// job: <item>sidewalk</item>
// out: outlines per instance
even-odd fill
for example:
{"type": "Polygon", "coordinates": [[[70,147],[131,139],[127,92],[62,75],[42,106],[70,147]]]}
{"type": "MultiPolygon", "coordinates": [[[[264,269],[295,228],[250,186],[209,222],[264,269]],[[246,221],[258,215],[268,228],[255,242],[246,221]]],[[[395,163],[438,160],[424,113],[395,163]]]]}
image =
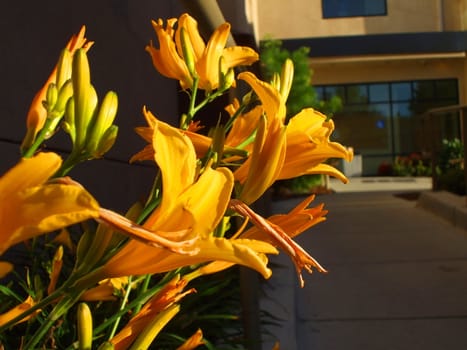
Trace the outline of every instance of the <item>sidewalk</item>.
{"type": "MultiPolygon", "coordinates": [[[[358,192],[351,191],[319,196],[315,199],[316,203],[324,202],[329,212],[327,221],[321,223],[299,237],[297,241],[330,272],[325,275],[317,273],[305,276],[306,284],[304,289],[299,288],[295,271],[288,258],[282,254],[271,262],[282,266],[274,270],[273,278],[263,284],[264,297],[260,300],[261,307],[285,321],[279,325],[266,327],[273,334],[264,343],[263,350],[271,349],[275,337],[280,340],[282,350],[397,350],[467,349],[467,232],[418,205],[416,200],[409,200],[393,195],[400,190],[390,190],[358,192]]],[[[272,203],[274,212],[285,212],[294,207],[301,199],[290,199],[272,203]]]]}

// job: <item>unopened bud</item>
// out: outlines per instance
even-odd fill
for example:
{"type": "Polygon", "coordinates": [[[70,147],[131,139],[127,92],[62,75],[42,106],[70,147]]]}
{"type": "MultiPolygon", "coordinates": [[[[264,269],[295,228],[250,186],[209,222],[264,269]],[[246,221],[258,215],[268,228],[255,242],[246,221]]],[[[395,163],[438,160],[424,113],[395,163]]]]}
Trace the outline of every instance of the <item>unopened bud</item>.
{"type": "Polygon", "coordinates": [[[58,61],[57,66],[56,84],[59,88],[62,87],[65,82],[71,78],[72,70],[72,56],[71,52],[67,49],[65,48],[62,52],[58,61]]]}
{"type": "Polygon", "coordinates": [[[58,91],[57,87],[54,83],[50,83],[47,89],[46,96],[45,104],[44,104],[47,110],[51,110],[55,104],[58,98],[58,91]]]}
{"type": "Polygon", "coordinates": [[[225,60],[223,56],[221,56],[219,60],[219,74],[218,72],[219,80],[219,90],[223,91],[228,90],[231,86],[235,86],[235,73],[233,68],[226,69],[224,68],[225,64],[225,60]]]}
{"type": "Polygon", "coordinates": [[[193,47],[189,36],[186,29],[182,27],[180,29],[180,37],[183,54],[184,60],[187,67],[190,73],[193,78],[197,77],[197,73],[195,67],[195,55],[193,47]]]}
{"type": "Polygon", "coordinates": [[[69,134],[72,141],[72,144],[75,144],[76,138],[75,118],[75,114],[74,99],[72,96],[67,102],[65,110],[65,116],[63,126],[64,130],[69,134]]]}
{"type": "Polygon", "coordinates": [[[92,318],[91,312],[89,306],[85,303],[81,303],[78,305],[77,318],[78,344],[78,350],[92,350],[92,335],[93,331],[92,318]]]}
{"type": "Polygon", "coordinates": [[[66,106],[68,101],[73,94],[73,88],[71,80],[69,80],[63,84],[59,90],[57,99],[50,116],[52,118],[60,118],[64,115],[66,106]]]}
{"type": "Polygon", "coordinates": [[[118,100],[117,95],[114,91],[109,91],[104,98],[98,113],[95,117],[94,123],[92,126],[92,130],[88,130],[89,134],[87,137],[87,142],[86,147],[90,153],[95,153],[99,147],[102,139],[112,125],[115,119],[118,107],[118,100]]]}
{"type": "Polygon", "coordinates": [[[110,149],[114,144],[116,140],[118,132],[118,126],[114,125],[112,125],[105,131],[104,135],[100,138],[99,143],[96,149],[93,153],[93,157],[98,158],[110,150],[110,149]]]}
{"type": "Polygon", "coordinates": [[[292,86],[293,79],[294,73],[294,68],[293,61],[290,59],[286,59],[286,60],[283,65],[282,68],[280,79],[280,87],[279,92],[283,101],[286,101],[287,99],[292,86]]]}
{"type": "Polygon", "coordinates": [[[83,147],[86,137],[87,129],[89,124],[92,119],[95,108],[97,104],[97,95],[91,84],[89,64],[86,53],[84,49],[78,49],[73,56],[73,64],[72,77],[75,109],[76,145],[78,147],[83,147]]]}

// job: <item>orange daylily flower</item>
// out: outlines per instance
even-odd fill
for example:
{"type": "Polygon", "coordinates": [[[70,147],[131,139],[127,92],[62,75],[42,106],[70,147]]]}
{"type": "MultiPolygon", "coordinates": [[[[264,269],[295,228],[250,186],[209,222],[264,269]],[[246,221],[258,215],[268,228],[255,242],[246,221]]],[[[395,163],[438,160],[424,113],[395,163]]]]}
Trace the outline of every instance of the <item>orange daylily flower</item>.
{"type": "MultiPolygon", "coordinates": [[[[293,238],[319,223],[326,220],[325,215],[329,212],[324,209],[324,203],[311,208],[308,207],[315,198],[315,194],[306,198],[287,214],[278,214],[268,217],[267,220],[271,223],[282,228],[282,230],[286,232],[289,237],[293,238]]],[[[255,226],[242,233],[242,238],[267,239],[268,236],[259,228],[255,226]]]]}
{"type": "Polygon", "coordinates": [[[178,20],[174,18],[168,20],[165,29],[161,19],[152,22],[153,27],[156,32],[159,43],[159,49],[155,48],[152,43],[146,47],[146,51],[150,53],[154,67],[164,76],[178,80],[183,89],[191,88],[195,77],[199,78],[198,88],[210,91],[219,88],[220,78],[220,72],[225,74],[234,67],[242,65],[249,65],[258,60],[259,56],[255,51],[248,47],[236,46],[225,48],[230,32],[230,26],[227,22],[219,26],[206,44],[199,33],[196,20],[187,14],[182,14],[178,20]]]}
{"type": "MultiPolygon", "coordinates": [[[[245,231],[242,226],[234,236],[243,239],[252,239],[264,241],[281,248],[284,252],[290,256],[295,265],[299,277],[300,285],[304,287],[304,281],[300,272],[304,267],[308,272],[312,272],[311,268],[314,267],[320,272],[327,272],[324,268],[295,242],[292,239],[320,222],[326,220],[325,216],[328,211],[323,209],[324,205],[320,204],[311,208],[308,207],[315,197],[311,195],[300,203],[287,214],[281,214],[273,215],[266,219],[263,218],[243,203],[237,200],[232,199],[230,207],[246,218],[252,221],[254,226],[245,231]]],[[[234,265],[230,262],[220,261],[215,261],[199,267],[183,277],[190,281],[204,275],[215,273],[229,268],[234,265]]]]}
{"type": "Polygon", "coordinates": [[[287,144],[286,157],[278,179],[286,179],[295,177],[306,174],[326,174],[336,177],[345,183],[349,180],[342,173],[333,167],[322,163],[330,158],[342,158],[348,161],[352,161],[353,155],[352,150],[347,148],[336,142],[331,142],[329,138],[334,129],[334,124],[332,120],[327,120],[326,116],[311,108],[303,109],[303,110],[291,118],[287,126],[287,144]]]}
{"type": "Polygon", "coordinates": [[[13,264],[4,261],[0,261],[0,278],[2,278],[6,275],[13,270],[14,267],[13,264]]]}
{"type": "Polygon", "coordinates": [[[51,271],[49,277],[50,279],[49,284],[47,290],[47,294],[51,294],[55,289],[57,283],[63,266],[63,246],[59,246],[56,252],[52,261],[51,271]]]}
{"type": "MultiPolygon", "coordinates": [[[[162,328],[178,311],[177,303],[185,296],[194,292],[194,289],[190,289],[184,292],[183,291],[187,284],[187,280],[181,279],[177,276],[169,282],[156,294],[149,300],[135,316],[131,318],[127,325],[114,337],[111,340],[115,350],[124,349],[128,349],[129,347],[148,326],[155,325],[155,328],[152,333],[152,338],[155,337],[162,328]],[[159,324],[154,323],[155,320],[159,320],[159,324]]],[[[148,345],[153,339],[140,339],[141,342],[145,341],[150,342],[144,344],[148,345]]]]}
{"type": "Polygon", "coordinates": [[[299,278],[300,286],[304,288],[304,281],[301,272],[304,269],[312,274],[312,267],[315,268],[320,272],[327,272],[324,268],[299,245],[292,239],[292,234],[298,234],[297,227],[297,219],[303,223],[298,226],[298,230],[305,229],[322,220],[322,219],[315,220],[306,213],[303,206],[305,203],[305,209],[309,202],[309,198],[297,208],[297,210],[292,211],[289,217],[279,221],[285,227],[282,227],[260,216],[245,204],[236,199],[232,199],[230,207],[238,213],[246,218],[250,219],[256,228],[249,232],[245,233],[245,236],[262,238],[276,246],[280,247],[292,260],[295,266],[299,278]],[[295,227],[295,231],[291,234],[286,231],[289,224],[294,224],[290,227],[295,227]],[[299,219],[297,215],[305,216],[299,219]],[[305,223],[302,222],[305,218],[305,223]]]}
{"type": "MultiPolygon", "coordinates": [[[[56,65],[42,88],[37,92],[32,101],[28,112],[26,121],[27,133],[21,146],[22,148],[26,148],[30,146],[34,140],[37,134],[43,127],[47,117],[47,113],[42,103],[45,99],[48,87],[52,83],[56,82],[58,66],[56,65]]],[[[85,26],[82,26],[78,34],[71,37],[66,46],[72,55],[77,49],[82,48],[87,51],[92,46],[93,42],[89,41],[85,38],[85,26]]]]}
{"type": "MultiPolygon", "coordinates": [[[[2,326],[19,316],[24,312],[28,310],[35,305],[33,298],[29,295],[24,302],[14,307],[8,311],[2,314],[0,314],[0,326],[2,326]]],[[[37,311],[33,312],[16,323],[19,323],[24,322],[34,317],[38,312],[39,314],[40,310],[35,310],[37,311]]]]}
{"type": "MultiPolygon", "coordinates": [[[[251,240],[233,240],[213,237],[212,233],[224,215],[230,199],[234,180],[231,171],[225,168],[214,169],[209,165],[199,174],[195,150],[189,138],[176,128],[157,120],[151,113],[147,111],[146,116],[154,130],[152,141],[156,162],[161,172],[163,193],[160,205],[148,218],[141,227],[147,231],[156,233],[176,243],[189,240],[192,244],[186,252],[170,250],[132,240],[109,260],[104,266],[97,270],[92,278],[99,280],[111,277],[159,273],[168,271],[179,267],[219,260],[245,265],[257,270],[265,277],[269,277],[271,272],[266,266],[267,259],[264,258],[264,254],[272,254],[277,252],[269,243],[251,240]]],[[[135,229],[135,224],[119,225],[120,230],[135,229]]]]}
{"type": "Polygon", "coordinates": [[[185,341],[182,345],[177,348],[177,350],[192,350],[205,343],[203,340],[203,334],[202,332],[199,328],[192,336],[185,341]]]}
{"type": "Polygon", "coordinates": [[[62,160],[56,153],[40,153],[31,158],[23,159],[0,178],[0,197],[2,205],[0,212],[0,217],[2,224],[0,231],[0,255],[12,245],[41,234],[50,232],[98,216],[99,205],[92,196],[80,186],[76,185],[59,183],[49,183],[45,182],[59,169],[62,160]]]}
{"type": "Polygon", "coordinates": [[[100,301],[115,300],[117,299],[116,294],[124,292],[124,288],[128,283],[128,277],[122,277],[120,278],[115,278],[107,279],[100,281],[98,285],[86,291],[81,295],[80,300],[85,301],[100,301]]]}
{"type": "MultiPolygon", "coordinates": [[[[338,178],[345,183],[349,180],[342,173],[333,167],[323,162],[330,158],[342,158],[349,161],[353,158],[353,152],[336,142],[331,142],[329,139],[334,127],[332,120],[328,120],[324,115],[308,107],[291,118],[286,128],[286,139],[280,144],[278,139],[278,144],[285,148],[285,157],[282,163],[274,163],[276,167],[269,163],[267,168],[272,172],[274,171],[276,180],[291,178],[307,174],[327,174],[338,178]]],[[[287,88],[278,90],[270,84],[260,80],[250,72],[244,72],[239,75],[239,79],[245,80],[253,89],[261,101],[268,119],[284,122],[286,114],[285,99],[288,94],[287,88]]],[[[246,164],[244,169],[235,171],[236,178],[241,182],[246,173],[246,164]]]]}
{"type": "Polygon", "coordinates": [[[249,72],[243,72],[239,74],[239,79],[245,80],[253,89],[258,96],[262,103],[262,109],[261,113],[265,115],[259,117],[257,131],[251,154],[248,158],[234,173],[235,179],[241,183],[242,187],[239,197],[245,203],[250,204],[259,198],[277,179],[284,163],[286,152],[286,129],[283,123],[286,111],[284,102],[281,100],[279,92],[270,85],[258,80],[255,75],[249,72]]]}

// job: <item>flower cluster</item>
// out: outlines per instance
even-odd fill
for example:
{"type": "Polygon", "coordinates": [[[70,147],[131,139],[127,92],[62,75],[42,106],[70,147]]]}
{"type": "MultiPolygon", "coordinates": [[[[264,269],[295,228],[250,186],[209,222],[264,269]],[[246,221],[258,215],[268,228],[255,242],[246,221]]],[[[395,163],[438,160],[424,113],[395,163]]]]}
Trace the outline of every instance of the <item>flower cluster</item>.
{"type": "MultiPolygon", "coordinates": [[[[1,212],[0,254],[20,245],[37,260],[53,248],[54,254],[42,263],[42,275],[37,266],[24,271],[12,260],[0,262],[0,274],[10,283],[1,290],[6,300],[0,317],[1,341],[5,346],[34,349],[52,344],[81,349],[144,349],[149,347],[161,330],[180,310],[182,299],[196,291],[189,285],[196,279],[220,272],[234,265],[242,265],[257,271],[267,279],[273,273],[268,266],[268,255],[282,251],[289,255],[295,265],[300,285],[304,285],[302,270],[326,272],[324,268],[292,239],[324,219],[327,212],[322,205],[308,207],[315,197],[310,196],[288,213],[265,218],[250,208],[276,181],[306,174],[326,174],[347,181],[343,174],[324,162],[330,158],[352,159],[352,151],[329,139],[334,127],[332,120],[312,109],[304,109],[286,123],[286,103],[293,75],[293,65],[287,61],[281,74],[269,83],[246,71],[236,75],[235,67],[253,64],[260,57],[252,48],[237,46],[225,47],[230,31],[229,23],[222,24],[206,43],[199,34],[195,19],[184,13],[179,19],[152,21],[159,45],[149,44],[146,49],[160,74],[178,81],[190,98],[188,110],[182,115],[178,126],[173,126],[159,119],[144,106],[142,111],[148,126],[137,127],[136,132],[148,142],[147,146],[132,157],[131,162],[148,161],[155,163],[154,183],[144,202],[132,204],[125,215],[103,208],[87,190],[67,175],[77,164],[102,157],[112,146],[119,131],[114,122],[118,106],[117,93],[109,91],[100,103],[92,83],[87,55],[92,43],[84,38],[84,28],[66,45],[52,74],[34,99],[27,117],[27,133],[21,146],[22,160],[0,178],[1,212]],[[227,92],[234,96],[236,84],[246,84],[251,89],[246,95],[233,98],[225,108],[231,118],[204,134],[196,114],[207,105],[227,92]],[[55,153],[46,150],[44,142],[60,129],[68,133],[72,144],[71,152],[65,160],[55,153]],[[99,318],[99,323],[93,328],[93,319],[99,318]],[[9,332],[19,337],[8,337],[9,332]]],[[[179,339],[179,349],[193,349],[204,342],[202,332],[198,329],[191,338],[179,339]]]]}

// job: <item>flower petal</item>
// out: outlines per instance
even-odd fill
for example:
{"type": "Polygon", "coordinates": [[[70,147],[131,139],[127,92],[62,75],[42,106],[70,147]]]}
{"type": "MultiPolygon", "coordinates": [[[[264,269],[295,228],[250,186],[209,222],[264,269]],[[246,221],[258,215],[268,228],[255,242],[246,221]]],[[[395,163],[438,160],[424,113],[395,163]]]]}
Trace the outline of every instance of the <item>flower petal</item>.
{"type": "Polygon", "coordinates": [[[43,233],[47,233],[98,216],[99,205],[92,196],[82,188],[77,186],[60,184],[48,184],[50,185],[37,186],[23,190],[10,197],[9,202],[4,204],[0,216],[2,220],[2,225],[0,229],[0,253],[4,252],[10,246],[43,233]]]}
{"type": "Polygon", "coordinates": [[[199,87],[202,89],[210,91],[217,88],[219,83],[219,61],[230,33],[230,23],[223,23],[214,32],[208,42],[203,55],[196,64],[196,70],[200,78],[199,87]]]}

